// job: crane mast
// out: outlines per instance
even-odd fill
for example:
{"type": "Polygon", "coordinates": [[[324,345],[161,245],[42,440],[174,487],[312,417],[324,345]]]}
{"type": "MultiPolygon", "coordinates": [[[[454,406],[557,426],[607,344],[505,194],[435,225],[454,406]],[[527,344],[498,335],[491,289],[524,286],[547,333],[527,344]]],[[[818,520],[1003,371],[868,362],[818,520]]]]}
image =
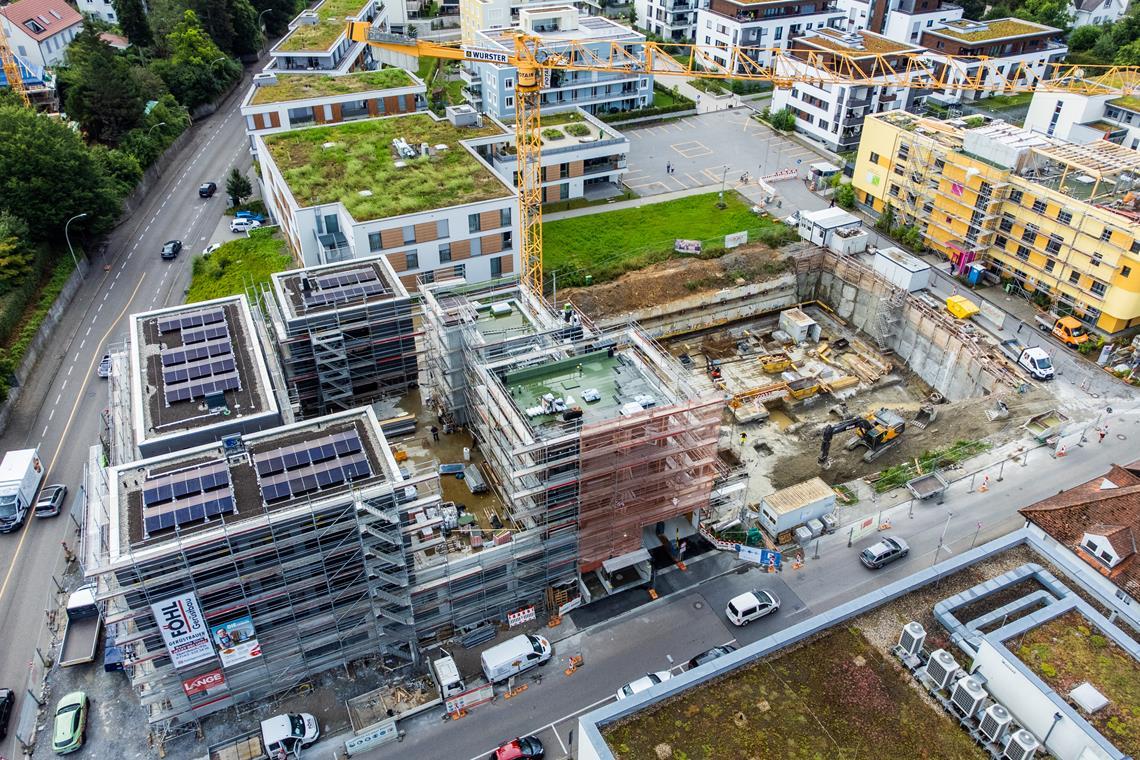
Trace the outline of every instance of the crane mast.
{"type": "Polygon", "coordinates": [[[9,44],[7,36],[2,23],[0,23],[0,63],[9,86],[12,90],[22,101],[25,107],[30,107],[31,103],[24,84],[22,73],[9,44]]]}
{"type": "Polygon", "coordinates": [[[1089,66],[1051,62],[1039,71],[1022,64],[1007,67],[1004,61],[983,56],[966,57],[927,53],[870,53],[866,51],[827,51],[733,46],[729,51],[706,45],[667,43],[667,47],[689,53],[686,65],[673,58],[661,42],[630,43],[568,40],[545,44],[541,37],[520,32],[514,37],[514,51],[484,49],[455,43],[435,43],[381,31],[364,22],[348,22],[349,39],[401,54],[513,66],[517,69],[515,135],[518,166],[518,207],[522,285],[538,298],[543,294],[540,96],[546,72],[554,70],[635,73],[707,79],[734,79],[769,82],[784,87],[800,82],[824,85],[878,86],[936,90],[995,91],[1010,93],[1037,91],[1090,94],[1131,93],[1140,91],[1140,66],[1089,66]],[[730,65],[722,68],[711,55],[727,54],[730,65]]]}

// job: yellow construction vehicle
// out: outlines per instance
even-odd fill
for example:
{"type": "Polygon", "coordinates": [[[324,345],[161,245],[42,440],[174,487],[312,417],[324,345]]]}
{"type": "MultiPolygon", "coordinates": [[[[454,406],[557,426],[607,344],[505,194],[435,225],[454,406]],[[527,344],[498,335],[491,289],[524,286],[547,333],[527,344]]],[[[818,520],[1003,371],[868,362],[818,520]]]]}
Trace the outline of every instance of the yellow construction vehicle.
{"type": "Polygon", "coordinates": [[[758,359],[763,370],[769,374],[774,374],[788,369],[792,367],[792,363],[790,358],[786,353],[780,352],[760,356],[758,359]]]}
{"type": "Polygon", "coordinates": [[[1003,59],[941,54],[936,58],[923,53],[875,53],[868,51],[820,51],[755,47],[732,47],[727,50],[709,45],[641,42],[634,46],[619,40],[608,41],[608,49],[596,40],[559,40],[547,43],[540,37],[520,32],[515,35],[513,50],[491,50],[455,43],[441,44],[386,32],[365,21],[348,22],[348,37],[401,55],[509,65],[517,69],[515,138],[517,153],[522,286],[541,298],[543,290],[542,263],[540,93],[551,70],[635,73],[705,79],[733,79],[770,82],[781,88],[803,81],[818,86],[834,84],[912,88],[934,90],[999,91],[1006,95],[1033,91],[1093,94],[1140,92],[1140,67],[1083,65],[1052,62],[1037,70],[1024,63],[1006,67],[1003,59]],[[665,48],[688,55],[687,63],[681,64],[665,48]],[[761,64],[759,60],[773,60],[771,67],[761,64]],[[727,65],[717,62],[727,55],[727,65]]]}
{"type": "Polygon", "coordinates": [[[849,418],[824,428],[822,432],[823,439],[818,461],[820,465],[826,467],[829,463],[829,455],[832,439],[835,434],[854,429],[857,433],[844,447],[849,451],[861,445],[868,449],[863,458],[865,462],[873,461],[900,442],[900,438],[905,430],[905,420],[894,411],[882,408],[877,411],[861,416],[849,418]]]}

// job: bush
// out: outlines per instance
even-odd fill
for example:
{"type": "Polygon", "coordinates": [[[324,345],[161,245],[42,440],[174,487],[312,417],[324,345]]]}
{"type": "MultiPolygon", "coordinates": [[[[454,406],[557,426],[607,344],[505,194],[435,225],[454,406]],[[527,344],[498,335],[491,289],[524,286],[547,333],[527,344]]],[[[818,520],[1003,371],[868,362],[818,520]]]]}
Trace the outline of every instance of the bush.
{"type": "MultiPolygon", "coordinates": [[[[69,257],[58,261],[50,278],[37,295],[32,289],[28,289],[29,296],[23,300],[25,304],[32,300],[31,296],[35,296],[35,307],[29,312],[23,310],[15,315],[17,324],[22,319],[18,329],[0,352],[0,401],[7,399],[10,390],[9,379],[22,362],[27,350],[47,315],[62,291],[73,270],[73,264],[69,257]]],[[[5,319],[10,316],[5,312],[5,319]]]]}
{"type": "Polygon", "coordinates": [[[790,109],[785,108],[777,112],[769,112],[768,116],[768,120],[772,127],[777,130],[787,132],[793,131],[795,126],[795,115],[790,109]]]}
{"type": "Polygon", "coordinates": [[[560,140],[565,138],[565,134],[560,129],[554,128],[544,128],[541,133],[543,138],[547,140],[560,140]]]}
{"type": "Polygon", "coordinates": [[[637,110],[612,113],[598,116],[603,123],[615,123],[634,119],[665,115],[693,109],[693,103],[685,101],[666,106],[645,108],[637,110]]]}
{"type": "Polygon", "coordinates": [[[835,190],[834,198],[837,205],[843,209],[850,210],[854,208],[856,204],[856,195],[853,186],[849,184],[841,184],[835,190]]]}
{"type": "Polygon", "coordinates": [[[566,133],[572,136],[579,137],[584,137],[590,135],[591,131],[587,125],[578,123],[567,124],[563,129],[566,133]]]}

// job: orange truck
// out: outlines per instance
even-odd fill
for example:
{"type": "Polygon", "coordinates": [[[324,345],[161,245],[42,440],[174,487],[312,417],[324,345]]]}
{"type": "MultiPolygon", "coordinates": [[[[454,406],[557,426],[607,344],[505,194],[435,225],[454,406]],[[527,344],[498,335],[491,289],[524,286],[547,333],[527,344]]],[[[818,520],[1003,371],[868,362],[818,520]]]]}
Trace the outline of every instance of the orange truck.
{"type": "Polygon", "coordinates": [[[1040,330],[1049,333],[1066,345],[1074,349],[1078,348],[1084,343],[1089,340],[1089,336],[1083,324],[1074,317],[1070,316],[1059,317],[1052,314],[1042,314],[1036,316],[1036,321],[1040,330]]]}

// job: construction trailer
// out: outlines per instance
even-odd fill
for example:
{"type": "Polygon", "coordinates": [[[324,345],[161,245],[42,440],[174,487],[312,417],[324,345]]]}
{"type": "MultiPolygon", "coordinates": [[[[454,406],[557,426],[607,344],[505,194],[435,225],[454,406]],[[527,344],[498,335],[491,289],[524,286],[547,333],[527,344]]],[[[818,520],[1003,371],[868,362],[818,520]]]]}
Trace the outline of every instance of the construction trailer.
{"type": "Polygon", "coordinates": [[[439,526],[439,483],[434,468],[419,471],[412,462],[398,467],[372,410],[366,407],[110,468],[90,467],[83,551],[85,576],[97,584],[107,624],[118,627],[117,645],[127,653],[126,670],[150,721],[160,733],[172,734],[221,709],[288,693],[324,670],[379,655],[390,668],[418,660],[408,571],[430,546],[439,526]],[[199,691],[184,685],[205,680],[212,686],[199,691]]]}
{"type": "Polygon", "coordinates": [[[416,307],[385,255],[273,274],[270,283],[257,296],[266,318],[266,330],[278,355],[294,413],[298,416],[314,416],[342,410],[400,394],[417,384],[419,331],[415,317],[416,307]]]}

